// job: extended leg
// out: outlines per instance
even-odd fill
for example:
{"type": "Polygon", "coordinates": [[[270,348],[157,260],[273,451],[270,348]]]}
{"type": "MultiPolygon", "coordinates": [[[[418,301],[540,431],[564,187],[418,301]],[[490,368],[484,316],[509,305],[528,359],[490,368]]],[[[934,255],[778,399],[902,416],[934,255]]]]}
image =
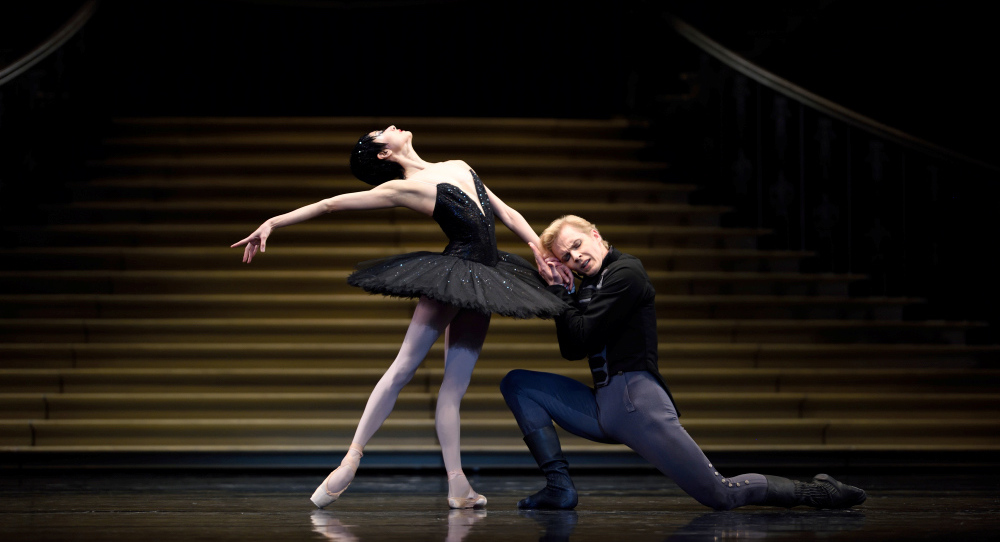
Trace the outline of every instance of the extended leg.
{"type": "Polygon", "coordinates": [[[809,484],[783,478],[752,473],[731,477],[727,477],[714,468],[700,448],[680,424],[670,399],[651,375],[639,372],[613,378],[612,384],[600,391],[601,414],[606,426],[613,428],[613,434],[670,477],[686,492],[703,504],[719,511],[752,504],[792,507],[800,504],[824,508],[846,508],[863,502],[866,496],[862,490],[841,483],[826,475],[819,475],[809,484]]]}
{"type": "Polygon", "coordinates": [[[457,308],[424,297],[419,301],[397,357],[375,387],[367,403],[352,442],[364,447],[391,412],[400,391],[411,379],[433,344],[458,312],[457,308]]]}
{"type": "Polygon", "coordinates": [[[748,474],[733,478],[727,477],[716,470],[702,451],[679,422],[672,402],[657,380],[648,373],[639,371],[614,376],[607,387],[598,390],[601,420],[613,435],[671,478],[682,489],[701,503],[717,510],[726,510],[762,500],[768,484],[761,474],[748,474]]]}
{"type": "Polygon", "coordinates": [[[375,387],[370,396],[348,453],[340,464],[315,491],[311,499],[320,508],[334,502],[353,480],[365,445],[391,412],[401,389],[410,381],[432,345],[459,309],[422,297],[417,306],[397,357],[375,387]]]}

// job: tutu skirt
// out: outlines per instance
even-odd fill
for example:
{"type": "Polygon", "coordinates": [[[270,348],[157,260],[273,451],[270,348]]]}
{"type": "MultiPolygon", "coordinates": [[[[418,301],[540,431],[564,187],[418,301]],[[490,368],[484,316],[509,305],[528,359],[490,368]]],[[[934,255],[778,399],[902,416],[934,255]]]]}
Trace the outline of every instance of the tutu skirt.
{"type": "Polygon", "coordinates": [[[403,254],[359,263],[347,280],[350,285],[359,287],[370,293],[403,298],[427,297],[447,304],[488,314],[493,313],[516,318],[548,318],[558,315],[566,306],[562,300],[546,290],[546,285],[530,263],[516,255],[499,250],[498,264],[494,268],[478,262],[444,254],[423,251],[403,254]]]}

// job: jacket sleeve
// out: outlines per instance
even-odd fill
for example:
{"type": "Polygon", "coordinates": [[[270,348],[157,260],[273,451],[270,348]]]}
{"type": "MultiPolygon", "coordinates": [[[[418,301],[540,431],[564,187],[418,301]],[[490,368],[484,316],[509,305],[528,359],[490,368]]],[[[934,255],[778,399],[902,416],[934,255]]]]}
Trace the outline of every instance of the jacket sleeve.
{"type": "MultiPolygon", "coordinates": [[[[569,308],[556,318],[557,335],[562,356],[571,360],[580,359],[600,350],[607,344],[608,335],[615,327],[615,323],[627,317],[642,294],[645,282],[645,277],[641,270],[629,265],[613,267],[605,276],[602,288],[595,294],[585,309],[581,310],[575,299],[569,302],[569,308]]],[[[570,294],[563,294],[564,299],[570,294]]]]}

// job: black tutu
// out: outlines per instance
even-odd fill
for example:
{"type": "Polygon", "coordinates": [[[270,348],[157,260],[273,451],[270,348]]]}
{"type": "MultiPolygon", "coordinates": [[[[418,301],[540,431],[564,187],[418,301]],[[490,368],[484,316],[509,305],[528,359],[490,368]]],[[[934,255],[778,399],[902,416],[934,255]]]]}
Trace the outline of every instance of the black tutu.
{"type": "Polygon", "coordinates": [[[550,318],[561,313],[566,306],[560,299],[546,290],[546,284],[530,264],[524,258],[508,252],[499,251],[500,259],[495,267],[453,256],[431,252],[414,252],[358,263],[356,271],[347,277],[347,283],[371,293],[396,297],[413,298],[424,296],[454,306],[486,313],[495,313],[516,318],[550,318]]]}
{"type": "Polygon", "coordinates": [[[566,304],[546,290],[547,286],[529,262],[514,254],[498,251],[500,257],[495,267],[449,255],[423,251],[403,254],[359,263],[347,280],[350,285],[359,287],[369,292],[393,297],[412,298],[423,296],[458,307],[517,318],[549,318],[561,313],[566,304]]]}
{"type": "Polygon", "coordinates": [[[467,193],[451,183],[438,183],[433,217],[450,241],[442,253],[422,251],[362,262],[348,278],[348,283],[373,293],[406,298],[425,296],[443,303],[488,314],[495,313],[516,318],[551,317],[560,314],[566,305],[561,299],[547,290],[547,286],[531,264],[519,256],[497,250],[492,207],[486,190],[476,172],[469,170],[482,211],[467,193]]]}

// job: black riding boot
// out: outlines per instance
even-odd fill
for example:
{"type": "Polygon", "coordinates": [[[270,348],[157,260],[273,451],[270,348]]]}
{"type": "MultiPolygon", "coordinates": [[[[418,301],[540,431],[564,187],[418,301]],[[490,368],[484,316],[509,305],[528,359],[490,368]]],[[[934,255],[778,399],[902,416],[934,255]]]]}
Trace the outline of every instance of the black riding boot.
{"type": "Polygon", "coordinates": [[[812,482],[807,483],[774,476],[765,475],[768,485],[765,501],[759,504],[766,505],[779,506],[789,508],[800,505],[805,505],[817,508],[836,509],[848,508],[863,503],[866,499],[866,494],[862,489],[842,483],[825,474],[819,474],[814,477],[812,482]]]}
{"type": "Polygon", "coordinates": [[[568,464],[562,452],[557,433],[552,425],[548,425],[525,436],[524,440],[536,462],[546,476],[547,484],[542,490],[518,502],[518,509],[555,509],[562,510],[573,509],[578,503],[577,492],[568,472],[568,464]]]}

